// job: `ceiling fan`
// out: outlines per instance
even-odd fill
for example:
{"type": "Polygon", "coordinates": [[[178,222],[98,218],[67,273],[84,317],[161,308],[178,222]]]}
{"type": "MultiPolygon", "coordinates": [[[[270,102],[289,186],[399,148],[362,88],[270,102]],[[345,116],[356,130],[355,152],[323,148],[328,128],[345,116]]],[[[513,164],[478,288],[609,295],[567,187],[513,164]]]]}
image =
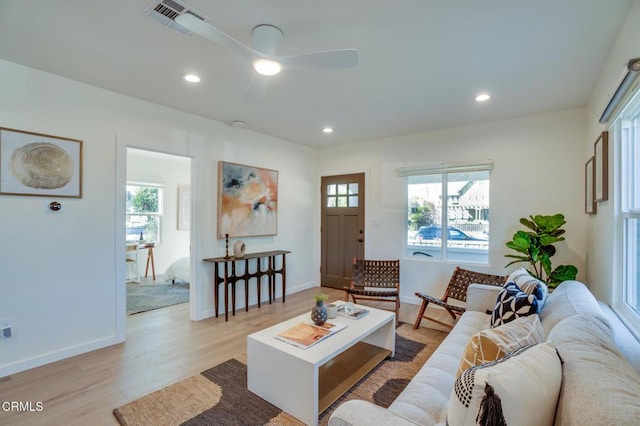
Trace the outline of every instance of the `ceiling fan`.
{"type": "Polygon", "coordinates": [[[228,48],[235,50],[251,60],[256,73],[245,93],[245,99],[257,99],[263,96],[267,89],[268,77],[277,74],[282,70],[291,69],[335,69],[357,67],[359,60],[359,54],[357,49],[343,49],[323,51],[302,54],[281,56],[277,55],[279,44],[283,37],[282,30],[272,25],[259,25],[253,29],[253,47],[249,47],[198,17],[187,12],[175,18],[176,22],[194,33],[228,48]]]}

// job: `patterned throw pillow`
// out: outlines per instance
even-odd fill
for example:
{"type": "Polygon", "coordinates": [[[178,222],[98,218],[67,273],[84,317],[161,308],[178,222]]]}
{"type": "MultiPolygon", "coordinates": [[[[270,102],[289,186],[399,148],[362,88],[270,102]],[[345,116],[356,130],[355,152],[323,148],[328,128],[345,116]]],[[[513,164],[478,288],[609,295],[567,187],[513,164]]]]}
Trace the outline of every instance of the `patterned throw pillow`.
{"type": "Polygon", "coordinates": [[[508,282],[498,294],[497,301],[492,313],[491,320],[491,328],[510,322],[521,316],[526,316],[536,314],[538,310],[538,303],[536,297],[525,293],[513,282],[508,282]]]}
{"type": "Polygon", "coordinates": [[[544,330],[537,314],[529,316],[520,317],[510,322],[492,329],[483,330],[473,335],[467,344],[461,360],[457,375],[458,378],[468,368],[487,362],[494,361],[517,349],[543,342],[545,338],[544,330]]]}
{"type": "Polygon", "coordinates": [[[521,267],[510,274],[506,282],[515,282],[522,291],[528,294],[536,296],[538,303],[538,314],[541,312],[547,297],[548,289],[546,284],[542,281],[530,275],[528,271],[521,267]]]}
{"type": "Polygon", "coordinates": [[[503,420],[492,424],[501,424],[524,426],[538,426],[553,425],[562,379],[562,368],[560,359],[552,342],[546,342],[519,349],[506,355],[498,360],[478,365],[467,369],[455,382],[447,407],[447,426],[468,426],[484,423],[480,421],[485,415],[496,420],[503,420]]]}

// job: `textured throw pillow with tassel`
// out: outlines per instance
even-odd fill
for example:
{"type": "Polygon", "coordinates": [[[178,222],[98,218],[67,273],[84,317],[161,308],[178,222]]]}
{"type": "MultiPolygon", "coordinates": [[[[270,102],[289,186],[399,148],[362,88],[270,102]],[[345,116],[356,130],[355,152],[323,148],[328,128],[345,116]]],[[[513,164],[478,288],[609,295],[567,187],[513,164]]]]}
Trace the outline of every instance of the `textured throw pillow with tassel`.
{"type": "Polygon", "coordinates": [[[498,360],[469,368],[456,380],[447,408],[447,425],[452,426],[500,426],[504,425],[537,426],[553,425],[562,379],[562,370],[561,361],[552,342],[549,341],[513,351],[498,360]]]}

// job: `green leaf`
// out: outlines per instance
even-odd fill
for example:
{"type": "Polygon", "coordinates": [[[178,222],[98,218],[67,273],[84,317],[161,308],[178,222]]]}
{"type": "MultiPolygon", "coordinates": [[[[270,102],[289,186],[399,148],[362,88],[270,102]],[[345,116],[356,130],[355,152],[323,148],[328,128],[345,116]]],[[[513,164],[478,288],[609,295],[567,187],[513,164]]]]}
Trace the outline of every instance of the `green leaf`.
{"type": "Polygon", "coordinates": [[[550,281],[560,283],[567,280],[575,280],[577,275],[578,271],[576,267],[572,265],[560,265],[554,270],[549,275],[550,281]]]}
{"type": "Polygon", "coordinates": [[[549,255],[545,253],[541,257],[541,263],[547,277],[549,277],[551,273],[552,269],[551,261],[549,255]]]}
{"type": "MultiPolygon", "coordinates": [[[[509,262],[506,266],[505,264],[505,268],[517,263],[526,262],[527,262],[528,264],[529,260],[528,258],[525,258],[520,260],[516,260],[509,262]]],[[[515,257],[514,255],[513,257],[515,257]]]]}
{"type": "Polygon", "coordinates": [[[534,222],[529,220],[525,218],[521,218],[520,221],[521,224],[534,231],[536,231],[536,226],[534,222]]]}
{"type": "Polygon", "coordinates": [[[522,261],[528,261],[531,259],[527,256],[523,256],[513,255],[508,254],[504,256],[506,257],[516,259],[518,259],[522,261]]]}
{"type": "Polygon", "coordinates": [[[547,246],[545,246],[540,249],[541,253],[545,254],[549,258],[556,254],[556,250],[555,246],[551,245],[547,246]]]}
{"type": "Polygon", "coordinates": [[[565,239],[564,237],[560,237],[560,238],[553,236],[546,235],[540,237],[540,245],[543,246],[549,246],[565,239]]]}
{"type": "Polygon", "coordinates": [[[536,246],[531,246],[529,250],[529,253],[532,263],[535,263],[539,261],[539,259],[540,249],[536,246]]]}
{"type": "Polygon", "coordinates": [[[556,214],[552,216],[537,215],[532,218],[541,231],[545,233],[549,233],[559,228],[567,222],[564,219],[564,215],[560,214],[556,214]]]}
{"type": "Polygon", "coordinates": [[[522,253],[527,253],[530,246],[530,237],[526,233],[522,231],[518,231],[513,237],[512,241],[506,243],[507,247],[522,253]]]}

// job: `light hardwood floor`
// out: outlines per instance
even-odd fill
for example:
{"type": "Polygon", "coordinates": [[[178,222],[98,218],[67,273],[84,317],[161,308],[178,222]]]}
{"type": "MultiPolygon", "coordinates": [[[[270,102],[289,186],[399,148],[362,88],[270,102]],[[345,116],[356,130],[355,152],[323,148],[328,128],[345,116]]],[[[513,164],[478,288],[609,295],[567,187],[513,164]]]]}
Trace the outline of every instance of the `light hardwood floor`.
{"type": "MultiPolygon", "coordinates": [[[[189,320],[188,303],[130,316],[127,322],[127,339],[125,343],[81,355],[0,379],[0,401],[43,402],[43,410],[39,412],[0,412],[0,425],[118,425],[112,413],[114,408],[207,369],[231,358],[246,356],[246,335],[311,310],[313,303],[313,295],[321,290],[315,288],[288,295],[285,304],[279,298],[273,304],[266,303],[259,309],[253,305],[248,312],[236,310],[236,316],[225,322],[223,316],[196,322],[189,320]]],[[[419,306],[403,303],[399,317],[402,322],[414,323],[419,306]]],[[[330,300],[341,300],[344,292],[327,288],[321,289],[330,296],[330,300]]],[[[423,321],[422,327],[431,326],[423,321]]],[[[446,322],[446,312],[441,316],[446,322]]]]}

